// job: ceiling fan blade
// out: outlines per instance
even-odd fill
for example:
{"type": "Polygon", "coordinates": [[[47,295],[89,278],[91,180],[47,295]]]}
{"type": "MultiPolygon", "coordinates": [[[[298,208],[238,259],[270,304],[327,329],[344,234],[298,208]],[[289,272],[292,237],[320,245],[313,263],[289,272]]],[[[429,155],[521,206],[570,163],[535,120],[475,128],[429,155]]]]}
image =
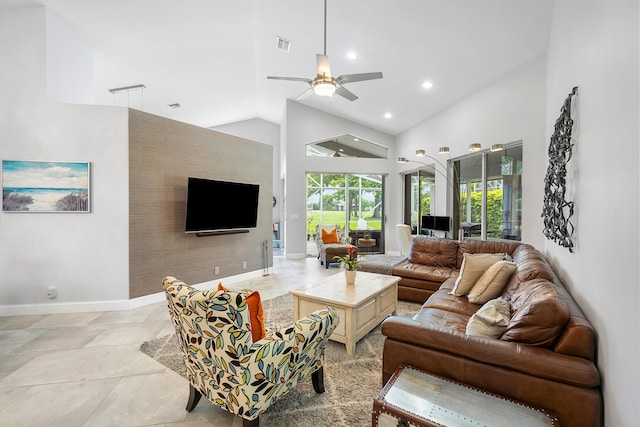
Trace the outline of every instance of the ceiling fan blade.
{"type": "Polygon", "coordinates": [[[300,81],[308,83],[310,85],[312,84],[312,80],[307,78],[295,77],[289,77],[271,76],[267,76],[267,79],[281,80],[294,81],[300,81]]]}
{"type": "Polygon", "coordinates": [[[355,82],[368,80],[379,79],[383,78],[382,72],[372,72],[370,73],[347,74],[339,76],[335,79],[336,83],[342,85],[342,84],[355,82]]]}
{"type": "Polygon", "coordinates": [[[338,86],[335,93],[351,101],[358,99],[358,97],[354,94],[342,86],[338,86]]]}
{"type": "Polygon", "coordinates": [[[299,95],[295,100],[296,101],[301,101],[305,99],[310,96],[313,92],[313,88],[311,87],[310,87],[299,95]]]}
{"type": "Polygon", "coordinates": [[[329,59],[327,55],[317,54],[317,80],[331,80],[331,74],[330,70],[329,59]]]}

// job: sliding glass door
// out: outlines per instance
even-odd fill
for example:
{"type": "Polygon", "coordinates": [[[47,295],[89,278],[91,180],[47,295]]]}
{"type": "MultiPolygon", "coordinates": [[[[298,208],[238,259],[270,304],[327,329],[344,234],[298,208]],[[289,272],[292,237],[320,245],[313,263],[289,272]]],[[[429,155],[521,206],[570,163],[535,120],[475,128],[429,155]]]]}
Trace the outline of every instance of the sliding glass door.
{"type": "Polygon", "coordinates": [[[435,179],[434,175],[424,171],[420,170],[404,175],[404,223],[411,226],[412,234],[421,234],[421,220],[422,216],[430,215],[432,210],[433,193],[435,188],[435,179]]]}
{"type": "Polygon", "coordinates": [[[453,232],[458,233],[461,228],[465,237],[488,239],[497,238],[515,240],[521,240],[522,232],[522,144],[518,143],[507,146],[502,150],[493,152],[489,151],[470,155],[454,160],[454,167],[456,168],[460,195],[459,199],[454,199],[454,226],[459,228],[453,232]]]}
{"type": "Polygon", "coordinates": [[[357,246],[362,243],[361,252],[374,253],[384,253],[384,226],[383,222],[384,208],[384,175],[376,174],[337,174],[307,173],[307,236],[310,240],[315,234],[317,224],[333,224],[338,225],[352,237],[353,244],[357,246]]]}

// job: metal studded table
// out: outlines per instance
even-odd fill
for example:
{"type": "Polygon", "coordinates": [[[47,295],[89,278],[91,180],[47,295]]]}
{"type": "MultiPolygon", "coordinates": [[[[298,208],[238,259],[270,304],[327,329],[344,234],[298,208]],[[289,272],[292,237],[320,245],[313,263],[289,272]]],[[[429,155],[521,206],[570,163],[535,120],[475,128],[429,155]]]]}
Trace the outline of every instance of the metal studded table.
{"type": "Polygon", "coordinates": [[[551,426],[555,427],[560,425],[556,417],[547,411],[529,406],[503,397],[474,388],[404,365],[397,370],[374,400],[372,416],[372,426],[377,427],[416,426],[455,427],[532,427],[551,426]]]}

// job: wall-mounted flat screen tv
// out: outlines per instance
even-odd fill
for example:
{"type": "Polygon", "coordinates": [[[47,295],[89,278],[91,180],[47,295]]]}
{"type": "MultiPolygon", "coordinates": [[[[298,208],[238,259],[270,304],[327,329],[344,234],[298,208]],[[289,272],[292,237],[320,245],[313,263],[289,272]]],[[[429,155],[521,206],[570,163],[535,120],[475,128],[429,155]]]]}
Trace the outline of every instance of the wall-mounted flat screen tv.
{"type": "Polygon", "coordinates": [[[188,182],[186,212],[186,233],[194,233],[255,228],[257,224],[259,185],[244,183],[223,181],[189,177],[188,182]]]}

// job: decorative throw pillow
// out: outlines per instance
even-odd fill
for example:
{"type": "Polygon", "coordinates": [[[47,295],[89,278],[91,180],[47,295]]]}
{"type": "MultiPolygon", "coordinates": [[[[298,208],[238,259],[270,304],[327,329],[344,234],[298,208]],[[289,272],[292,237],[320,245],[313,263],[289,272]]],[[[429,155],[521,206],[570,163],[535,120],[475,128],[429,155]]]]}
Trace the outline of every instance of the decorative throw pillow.
{"type": "Polygon", "coordinates": [[[499,296],[505,287],[508,280],[516,269],[516,265],[514,262],[501,260],[490,266],[480,277],[473,286],[468,295],[469,302],[477,304],[483,304],[490,300],[499,296]]]}
{"type": "MultiPolygon", "coordinates": [[[[253,291],[246,289],[242,291],[245,297],[249,311],[252,334],[252,341],[257,342],[266,336],[266,331],[263,308],[260,295],[258,291],[253,291]]],[[[218,285],[218,291],[230,291],[220,283],[218,285]]]]}
{"type": "Polygon", "coordinates": [[[502,259],[505,253],[492,254],[488,253],[479,253],[475,254],[469,253],[464,253],[459,275],[450,294],[458,296],[468,295],[475,283],[489,267],[502,259]]]}
{"type": "Polygon", "coordinates": [[[337,243],[339,243],[339,239],[337,233],[337,229],[334,228],[332,231],[328,232],[324,229],[322,229],[322,239],[324,244],[337,243]]]}
{"type": "Polygon", "coordinates": [[[510,319],[510,304],[505,298],[496,298],[485,303],[477,312],[472,315],[467,324],[466,331],[466,335],[478,336],[483,337],[498,339],[508,327],[510,319]]]}

